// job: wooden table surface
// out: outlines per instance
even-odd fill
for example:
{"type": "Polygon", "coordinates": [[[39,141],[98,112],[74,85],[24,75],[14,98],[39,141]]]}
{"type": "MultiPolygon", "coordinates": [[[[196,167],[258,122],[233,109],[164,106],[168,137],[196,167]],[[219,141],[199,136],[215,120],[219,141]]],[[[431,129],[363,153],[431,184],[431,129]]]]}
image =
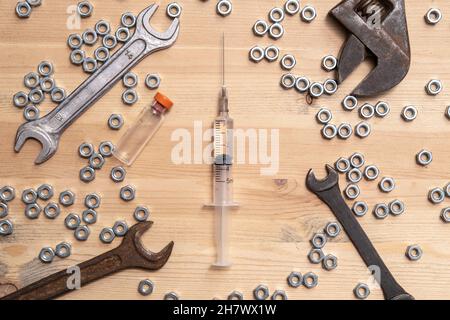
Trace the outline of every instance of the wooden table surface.
{"type": "MultiPolygon", "coordinates": [[[[0,239],[0,283],[11,283],[21,287],[59,270],[91,258],[118,245],[119,240],[108,246],[98,240],[100,230],[120,219],[133,223],[132,213],[137,205],[149,205],[154,226],[143,238],[145,246],[156,251],[172,240],[176,242],[172,257],[163,269],[155,273],[133,270],[111,276],[63,297],[67,299],[143,299],[136,290],[140,280],[148,278],[155,282],[155,292],[147,299],[161,299],[166,292],[175,291],[184,299],[225,299],[232,290],[240,290],[249,300],[257,284],[267,284],[271,290],[282,289],[293,299],[354,299],[352,291],[357,282],[368,282],[369,272],[345,234],[327,244],[324,250],[339,257],[339,266],[335,271],[327,272],[307,260],[311,237],[334,218],[329,209],[305,188],[304,181],[307,171],[312,167],[322,176],[324,164],[333,162],[339,157],[361,151],[369,163],[378,165],[382,175],[395,177],[397,188],[390,194],[381,194],[376,183],[362,182],[360,200],[367,201],[371,208],[377,203],[400,199],[406,203],[406,214],[377,221],[371,213],[359,220],[399,283],[418,299],[450,299],[450,271],[450,226],[440,221],[440,211],[450,203],[448,199],[441,205],[432,205],[427,199],[428,190],[449,183],[450,125],[443,113],[448,102],[450,78],[448,49],[450,44],[450,4],[444,0],[430,1],[408,0],[406,5],[412,51],[411,71],[403,82],[385,95],[367,100],[371,104],[383,99],[391,104],[391,113],[387,118],[370,120],[373,131],[369,138],[325,141],[314,118],[318,109],[323,106],[332,110],[335,123],[348,122],[354,125],[360,121],[356,113],[343,112],[340,102],[372,68],[366,62],[342,85],[334,96],[321,98],[308,106],[303,95],[282,89],[278,84],[283,72],[278,63],[251,63],[248,58],[248,49],[257,44],[266,46],[275,42],[282,54],[293,53],[298,61],[293,73],[321,81],[332,76],[320,68],[321,58],[328,54],[338,55],[346,32],[326,13],[336,4],[335,0],[310,1],[318,11],[318,18],[311,24],[301,22],[298,16],[286,18],[283,23],[286,33],[279,41],[254,37],[250,29],[257,19],[265,19],[270,8],[283,5],[283,1],[255,0],[235,0],[232,15],[224,19],[215,14],[215,1],[179,0],[183,7],[180,37],[175,45],[144,60],[134,70],[139,76],[139,102],[130,108],[121,103],[122,85],[118,84],[65,132],[56,155],[42,166],[32,164],[40,149],[38,142],[29,141],[20,153],[14,153],[13,146],[17,127],[23,122],[22,111],[12,105],[12,95],[23,89],[23,76],[36,68],[39,62],[46,59],[54,64],[56,83],[71,93],[86,76],[80,68],[70,64],[66,36],[93,26],[100,19],[107,19],[116,28],[123,12],[130,11],[136,14],[152,2],[146,1],[95,1],[93,17],[81,21],[81,29],[69,30],[66,23],[71,20],[71,8],[77,1],[45,0],[41,7],[34,9],[30,19],[19,20],[14,13],[15,0],[5,0],[0,2],[0,184],[16,187],[16,198],[10,205],[9,217],[15,224],[14,235],[0,239]],[[204,130],[210,127],[217,112],[217,98],[221,82],[221,36],[226,33],[226,79],[230,94],[230,107],[237,129],[279,133],[279,170],[272,175],[261,175],[261,169],[269,167],[261,160],[256,164],[247,163],[235,166],[235,199],[242,207],[232,215],[231,247],[233,266],[228,270],[211,269],[215,256],[213,213],[202,206],[212,198],[211,166],[206,163],[176,164],[171,153],[180,142],[172,136],[183,129],[191,133],[194,153],[194,123],[202,124],[204,130]],[[97,144],[106,140],[116,141],[135,120],[141,109],[149,105],[154,94],[144,86],[145,75],[157,72],[163,77],[160,90],[175,100],[175,105],[161,129],[135,164],[129,168],[124,184],[114,184],[109,177],[110,169],[120,163],[111,158],[90,185],[79,182],[78,171],[87,163],[77,155],[77,147],[85,141],[97,144]],[[69,188],[77,194],[77,201],[73,207],[63,209],[60,217],[52,221],[42,216],[34,222],[23,217],[24,206],[20,200],[22,189],[38,187],[41,183],[50,183],[58,193],[69,188]],[[70,212],[82,213],[84,194],[95,192],[102,196],[98,223],[92,226],[90,239],[84,243],[75,241],[72,233],[63,226],[64,217],[70,212]],[[36,257],[43,246],[53,246],[62,241],[72,242],[73,252],[70,258],[44,265],[36,257]],[[313,290],[288,288],[286,278],[293,270],[305,273],[311,270],[319,275],[319,286],[313,290]],[[430,7],[440,7],[445,18],[435,27],[427,25],[422,18],[430,7]],[[137,199],[130,204],[119,200],[119,188],[125,184],[131,184],[137,187],[137,199]],[[423,148],[433,151],[434,161],[428,168],[419,167],[415,162],[415,154],[423,148]],[[420,113],[416,121],[408,124],[399,118],[403,106],[416,105],[420,113]],[[107,120],[111,113],[121,113],[125,118],[126,126],[118,132],[108,129],[107,120]],[[424,251],[423,259],[412,263],[405,256],[406,246],[419,243],[424,251]],[[430,79],[441,79],[444,91],[436,97],[429,97],[423,88],[430,79]]],[[[151,22],[154,26],[164,30],[170,22],[163,13],[168,1],[159,1],[162,6],[151,22]]],[[[40,108],[43,115],[55,106],[47,98],[40,108]]],[[[370,299],[382,299],[381,290],[373,287],[370,299]]],[[[269,155],[278,153],[268,145],[269,155]]]]}

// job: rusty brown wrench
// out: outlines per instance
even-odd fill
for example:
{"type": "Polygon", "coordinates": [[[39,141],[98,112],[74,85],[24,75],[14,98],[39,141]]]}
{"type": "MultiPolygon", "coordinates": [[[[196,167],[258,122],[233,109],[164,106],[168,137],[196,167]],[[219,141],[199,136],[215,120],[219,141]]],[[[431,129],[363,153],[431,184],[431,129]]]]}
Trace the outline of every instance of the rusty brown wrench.
{"type": "Polygon", "coordinates": [[[415,298],[407,293],[396,281],[368,237],[344,200],[339,185],[339,177],[336,171],[329,165],[326,167],[329,176],[322,180],[317,180],[312,170],[308,172],[306,183],[308,189],[319,197],[332,211],[345,231],[369,269],[378,268],[380,271],[378,280],[386,300],[412,300],[415,298]]]}
{"type": "Polygon", "coordinates": [[[338,81],[342,82],[371,54],[375,56],[377,65],[365,79],[354,90],[352,95],[364,97],[377,95],[394,87],[402,81],[408,73],[411,62],[410,46],[404,0],[344,0],[330,11],[331,15],[335,17],[351,34],[341,50],[338,67],[338,81]]]}
{"type": "MultiPolygon", "coordinates": [[[[81,280],[80,278],[81,287],[99,279],[117,272],[127,269],[138,268],[152,271],[158,270],[164,266],[170,257],[174,244],[173,242],[169,243],[161,252],[157,253],[150,252],[144,248],[140,240],[143,233],[151,227],[154,222],[143,222],[137,224],[130,228],[119,247],[83,263],[78,265],[80,272],[81,280]]],[[[66,269],[61,271],[21,289],[1,299],[2,300],[43,300],[52,299],[72,291],[69,287],[67,283],[71,274],[68,274],[66,269]]]]}

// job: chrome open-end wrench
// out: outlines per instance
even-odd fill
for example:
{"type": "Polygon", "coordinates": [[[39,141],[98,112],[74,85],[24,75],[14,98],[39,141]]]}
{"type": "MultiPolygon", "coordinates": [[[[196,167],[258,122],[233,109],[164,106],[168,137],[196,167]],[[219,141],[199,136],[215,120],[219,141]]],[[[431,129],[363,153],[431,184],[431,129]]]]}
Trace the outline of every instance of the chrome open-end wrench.
{"type": "Polygon", "coordinates": [[[331,166],[326,166],[328,176],[322,180],[318,180],[311,169],[309,172],[306,181],[307,188],[326,204],[332,211],[345,231],[369,269],[375,267],[379,268],[380,272],[378,280],[386,300],[414,300],[413,296],[407,293],[397,282],[385,264],[365,232],[347,205],[342,195],[339,185],[339,177],[336,171],[331,166]]]}
{"type": "MultiPolygon", "coordinates": [[[[173,249],[174,243],[170,242],[165,248],[158,253],[154,253],[145,249],[141,242],[141,235],[152,226],[153,222],[148,221],[136,224],[128,231],[119,247],[78,265],[81,288],[90,283],[104,277],[126,269],[137,268],[152,271],[161,269],[167,262],[171,255],[173,249]]],[[[75,288],[69,288],[68,281],[71,275],[67,270],[63,270],[21,289],[2,298],[0,300],[46,300],[55,298],[70,292],[75,288]]]]}
{"type": "Polygon", "coordinates": [[[164,32],[158,32],[151,27],[149,21],[159,6],[153,4],[140,13],[137,19],[135,32],[131,39],[100,68],[85,81],[58,106],[43,118],[23,124],[19,128],[16,136],[15,151],[19,152],[27,139],[31,138],[39,141],[42,145],[42,150],[35,161],[36,165],[46,161],[56,153],[61,135],[68,127],[90,107],[113,87],[126,73],[143,59],[152,53],[172,46],[178,37],[180,27],[179,19],[175,18],[169,28],[164,32]]]}

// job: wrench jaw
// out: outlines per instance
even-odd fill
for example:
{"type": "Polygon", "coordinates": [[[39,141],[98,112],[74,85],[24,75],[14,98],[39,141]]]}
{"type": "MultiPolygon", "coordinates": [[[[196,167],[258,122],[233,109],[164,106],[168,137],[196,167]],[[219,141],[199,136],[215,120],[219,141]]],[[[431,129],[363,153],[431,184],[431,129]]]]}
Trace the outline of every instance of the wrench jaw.
{"type": "Polygon", "coordinates": [[[411,295],[407,293],[403,293],[405,294],[401,294],[390,299],[391,300],[398,301],[402,301],[415,300],[415,298],[411,295]]]}
{"type": "Polygon", "coordinates": [[[29,139],[33,139],[39,141],[42,146],[42,149],[38,156],[35,160],[35,164],[39,165],[43,163],[53,156],[56,152],[58,147],[58,137],[55,136],[47,132],[34,122],[31,122],[24,124],[19,128],[16,136],[15,149],[16,153],[20,152],[25,143],[29,139]]]}
{"type": "Polygon", "coordinates": [[[154,15],[159,6],[156,4],[152,4],[140,13],[137,19],[136,30],[136,34],[143,38],[151,45],[150,52],[153,52],[158,50],[162,50],[170,47],[174,44],[178,37],[180,28],[180,20],[177,18],[173,19],[173,21],[169,28],[165,32],[160,32],[154,29],[150,24],[151,17],[154,15]]]}
{"type": "Polygon", "coordinates": [[[308,173],[306,181],[306,185],[309,190],[315,194],[321,193],[321,192],[332,189],[337,185],[339,181],[339,177],[336,171],[329,165],[327,164],[326,169],[328,176],[321,180],[317,179],[312,169],[308,173]]]}
{"type": "Polygon", "coordinates": [[[152,221],[135,224],[127,233],[120,247],[127,251],[122,253],[128,257],[122,261],[131,267],[144,269],[152,271],[161,269],[167,262],[171,255],[174,245],[173,241],[168,244],[164,249],[157,253],[147,250],[142,244],[141,239],[143,234],[154,225],[152,221]],[[130,252],[130,248],[135,249],[135,252],[130,252]]]}

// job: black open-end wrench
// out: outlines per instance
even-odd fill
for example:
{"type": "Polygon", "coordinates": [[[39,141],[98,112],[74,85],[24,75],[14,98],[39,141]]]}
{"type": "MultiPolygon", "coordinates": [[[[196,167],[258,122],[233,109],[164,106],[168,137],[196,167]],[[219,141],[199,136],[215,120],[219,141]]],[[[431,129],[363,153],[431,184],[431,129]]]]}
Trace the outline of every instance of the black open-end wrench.
{"type": "Polygon", "coordinates": [[[414,300],[414,297],[406,292],[397,282],[385,264],[363,229],[347,205],[342,195],[339,185],[339,177],[337,173],[331,166],[327,165],[328,176],[322,180],[318,180],[312,170],[308,172],[306,183],[308,189],[319,197],[332,211],[359,253],[361,257],[369,268],[378,267],[380,271],[379,283],[386,300],[414,300]]]}
{"type": "MultiPolygon", "coordinates": [[[[170,257],[174,244],[173,242],[169,243],[160,253],[154,253],[145,249],[140,241],[142,234],[152,226],[153,222],[143,222],[135,225],[128,231],[119,247],[78,265],[80,273],[80,283],[81,287],[99,279],[123,270],[136,268],[153,271],[158,270],[164,266],[170,257]]],[[[21,289],[1,299],[0,300],[45,300],[52,299],[72,291],[67,282],[71,276],[65,269],[61,271],[21,289]]]]}

